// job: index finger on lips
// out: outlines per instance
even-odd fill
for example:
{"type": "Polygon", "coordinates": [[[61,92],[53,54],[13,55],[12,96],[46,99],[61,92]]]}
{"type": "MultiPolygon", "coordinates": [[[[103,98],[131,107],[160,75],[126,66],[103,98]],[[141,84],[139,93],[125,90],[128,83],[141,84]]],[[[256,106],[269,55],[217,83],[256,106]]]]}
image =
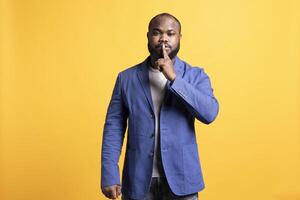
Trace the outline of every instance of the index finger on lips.
{"type": "Polygon", "coordinates": [[[166,50],[165,44],[163,44],[162,47],[163,53],[163,57],[166,58],[164,59],[169,58],[168,54],[166,50]]]}

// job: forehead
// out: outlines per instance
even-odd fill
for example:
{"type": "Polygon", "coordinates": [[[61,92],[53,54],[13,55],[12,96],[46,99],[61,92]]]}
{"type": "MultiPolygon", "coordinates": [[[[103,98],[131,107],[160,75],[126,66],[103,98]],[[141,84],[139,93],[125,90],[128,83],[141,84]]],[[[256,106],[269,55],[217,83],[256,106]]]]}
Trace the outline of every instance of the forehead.
{"type": "Polygon", "coordinates": [[[150,30],[156,29],[165,30],[174,30],[179,31],[179,25],[176,20],[171,17],[167,16],[161,16],[156,18],[151,22],[150,26],[150,30]]]}

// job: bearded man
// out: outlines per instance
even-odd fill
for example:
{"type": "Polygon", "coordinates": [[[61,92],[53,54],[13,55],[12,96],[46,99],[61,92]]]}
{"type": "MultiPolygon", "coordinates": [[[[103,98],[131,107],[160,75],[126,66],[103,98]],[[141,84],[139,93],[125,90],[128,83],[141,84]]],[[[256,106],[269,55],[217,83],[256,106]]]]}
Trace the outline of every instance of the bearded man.
{"type": "Polygon", "coordinates": [[[219,111],[219,104],[213,93],[209,76],[204,71],[202,67],[194,67],[179,58],[177,54],[180,48],[181,30],[181,25],[178,19],[169,13],[162,13],[152,18],[149,23],[147,32],[149,56],[141,63],[126,69],[118,74],[106,116],[103,133],[101,161],[101,189],[106,198],[115,199],[122,194],[122,200],[136,199],[141,200],[169,200],[173,199],[182,200],[193,200],[198,199],[198,192],[205,188],[199,157],[194,125],[195,119],[203,123],[208,124],[214,121],[219,111]],[[119,169],[119,159],[127,127],[127,140],[125,158],[121,185],[119,169]]]}

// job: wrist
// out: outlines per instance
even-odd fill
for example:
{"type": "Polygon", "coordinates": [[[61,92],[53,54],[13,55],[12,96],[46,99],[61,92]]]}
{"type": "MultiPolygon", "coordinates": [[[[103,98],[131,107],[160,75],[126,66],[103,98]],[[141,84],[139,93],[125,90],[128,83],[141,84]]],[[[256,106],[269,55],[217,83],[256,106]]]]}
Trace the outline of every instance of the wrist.
{"type": "Polygon", "coordinates": [[[176,73],[173,77],[172,75],[169,80],[172,82],[175,80],[176,76],[176,73]]]}

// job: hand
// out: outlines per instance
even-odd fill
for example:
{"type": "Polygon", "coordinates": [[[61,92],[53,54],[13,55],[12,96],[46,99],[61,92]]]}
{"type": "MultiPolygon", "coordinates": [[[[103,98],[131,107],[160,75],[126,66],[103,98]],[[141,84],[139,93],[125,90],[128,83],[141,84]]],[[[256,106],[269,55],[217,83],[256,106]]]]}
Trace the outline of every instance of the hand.
{"type": "Polygon", "coordinates": [[[155,63],[155,68],[159,69],[165,76],[169,81],[173,81],[176,77],[176,73],[174,68],[172,60],[169,57],[167,52],[166,51],[165,44],[163,44],[162,48],[163,54],[163,58],[158,59],[155,63]]]}
{"type": "Polygon", "coordinates": [[[118,198],[119,195],[121,195],[121,186],[117,185],[113,185],[111,186],[110,186],[102,188],[102,192],[106,197],[110,199],[114,199],[114,200],[118,198]]]}

